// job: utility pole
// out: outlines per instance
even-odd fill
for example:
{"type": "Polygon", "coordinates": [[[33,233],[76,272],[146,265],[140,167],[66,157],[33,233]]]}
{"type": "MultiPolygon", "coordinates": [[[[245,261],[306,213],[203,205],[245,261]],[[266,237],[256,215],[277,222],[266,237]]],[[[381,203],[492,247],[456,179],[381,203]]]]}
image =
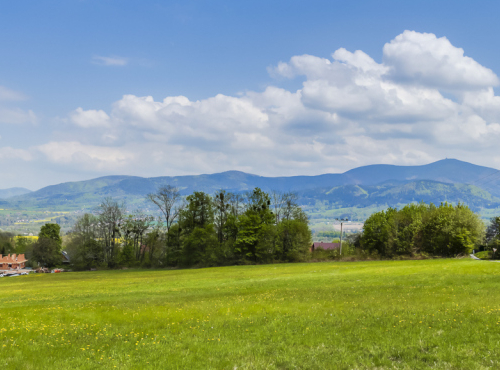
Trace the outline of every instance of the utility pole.
{"type": "Polygon", "coordinates": [[[342,253],[342,237],[343,231],[342,231],[343,226],[343,222],[348,220],[347,218],[343,219],[338,219],[338,218],[335,220],[340,221],[341,228],[340,241],[340,256],[342,253]]]}

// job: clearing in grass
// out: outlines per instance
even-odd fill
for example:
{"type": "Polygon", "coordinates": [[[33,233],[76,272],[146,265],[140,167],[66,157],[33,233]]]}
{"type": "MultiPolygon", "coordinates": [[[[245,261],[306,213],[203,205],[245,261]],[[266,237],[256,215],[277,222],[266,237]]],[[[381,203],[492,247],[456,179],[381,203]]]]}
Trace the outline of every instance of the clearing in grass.
{"type": "Polygon", "coordinates": [[[494,262],[449,259],[445,260],[296,264],[227,267],[190,270],[132,270],[36,275],[0,279],[0,361],[5,368],[19,369],[76,368],[82,369],[109,368],[130,369],[286,369],[290,368],[381,369],[461,368],[478,369],[500,367],[500,295],[499,286],[500,264],[494,262]]]}

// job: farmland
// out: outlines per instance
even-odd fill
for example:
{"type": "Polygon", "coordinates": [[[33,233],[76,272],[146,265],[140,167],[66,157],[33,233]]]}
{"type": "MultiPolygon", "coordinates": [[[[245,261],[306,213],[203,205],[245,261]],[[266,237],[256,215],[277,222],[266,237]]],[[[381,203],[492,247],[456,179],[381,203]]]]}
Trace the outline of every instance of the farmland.
{"type": "Polygon", "coordinates": [[[441,259],[418,261],[393,261],[287,264],[180,270],[128,270],[36,275],[0,279],[0,359],[5,368],[28,369],[65,368],[93,369],[97,367],[127,369],[157,368],[226,369],[284,369],[292,368],[381,369],[465,368],[469,369],[500,368],[500,292],[498,288],[500,264],[466,259],[441,259]]]}

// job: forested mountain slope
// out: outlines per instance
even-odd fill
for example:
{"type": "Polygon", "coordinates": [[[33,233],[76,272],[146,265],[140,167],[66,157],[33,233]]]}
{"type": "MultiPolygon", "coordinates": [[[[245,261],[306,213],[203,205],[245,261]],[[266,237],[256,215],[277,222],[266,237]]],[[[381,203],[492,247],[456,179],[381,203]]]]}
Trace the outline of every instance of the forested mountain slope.
{"type": "Polygon", "coordinates": [[[232,192],[243,192],[259,187],[266,191],[295,191],[300,195],[300,204],[309,205],[320,204],[325,208],[389,206],[420,201],[438,203],[442,201],[464,202],[476,210],[486,208],[491,209],[500,207],[500,171],[452,159],[446,159],[426,165],[414,166],[374,165],[356,168],[341,174],[327,174],[315,176],[265,177],[234,171],[205,175],[144,178],[131,176],[108,176],[85,181],[64,183],[43,188],[37,191],[1,200],[0,206],[13,208],[62,209],[92,209],[105,197],[109,196],[126,201],[130,207],[147,207],[145,195],[156,190],[158,186],[166,184],[177,186],[184,196],[196,191],[202,191],[211,194],[220,189],[225,189],[232,192]]]}

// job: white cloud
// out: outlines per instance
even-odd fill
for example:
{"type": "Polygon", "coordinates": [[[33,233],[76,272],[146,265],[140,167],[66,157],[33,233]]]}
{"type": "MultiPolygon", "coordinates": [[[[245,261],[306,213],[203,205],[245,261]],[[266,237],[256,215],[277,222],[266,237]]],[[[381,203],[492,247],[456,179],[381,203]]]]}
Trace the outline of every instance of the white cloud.
{"type": "Polygon", "coordinates": [[[108,66],[124,66],[128,64],[128,58],[121,57],[115,56],[107,56],[109,57],[101,56],[93,56],[92,59],[92,63],[94,64],[108,66]]]}
{"type": "Polygon", "coordinates": [[[294,92],[272,85],[261,92],[250,91],[237,97],[219,95],[196,101],[184,96],[171,96],[159,101],[150,96],[125,95],[107,111],[78,108],[69,114],[69,121],[80,128],[74,140],[57,140],[37,147],[51,162],[66,166],[76,164],[87,170],[149,176],[172,174],[205,173],[234,169],[270,176],[336,172],[371,163],[421,164],[446,157],[453,157],[485,164],[485,157],[493,165],[500,162],[500,155],[495,155],[500,136],[500,97],[495,96],[493,88],[498,82],[497,76],[489,69],[479,64],[444,38],[407,31],[384,46],[383,62],[378,62],[359,49],[353,52],[340,48],[329,59],[310,55],[298,55],[269,69],[271,74],[285,78],[305,78],[302,87],[294,92]],[[444,92],[453,92],[454,99],[450,99],[444,92]]]}
{"type": "Polygon", "coordinates": [[[105,171],[122,170],[136,157],[133,153],[121,148],[106,147],[91,145],[85,145],[77,141],[69,142],[51,142],[38,146],[36,149],[45,155],[49,161],[59,164],[78,164],[83,165],[85,170],[100,170],[105,171]]]}
{"type": "Polygon", "coordinates": [[[495,73],[489,69],[479,64],[471,58],[464,55],[464,50],[453,46],[446,37],[437,38],[434,34],[411,31],[406,31],[385,45],[383,51],[385,65],[391,68],[390,75],[394,78],[413,83],[418,83],[426,86],[453,90],[457,89],[461,90],[466,89],[483,88],[498,85],[499,81],[495,73]]]}
{"type": "Polygon", "coordinates": [[[3,86],[0,86],[0,101],[16,101],[25,100],[26,98],[24,94],[15,91],[7,88],[3,86]]]}
{"type": "Polygon", "coordinates": [[[103,128],[109,125],[109,117],[104,111],[100,110],[87,110],[85,111],[80,107],[70,114],[70,118],[71,122],[79,126],[84,128],[99,127],[103,128]]]}

